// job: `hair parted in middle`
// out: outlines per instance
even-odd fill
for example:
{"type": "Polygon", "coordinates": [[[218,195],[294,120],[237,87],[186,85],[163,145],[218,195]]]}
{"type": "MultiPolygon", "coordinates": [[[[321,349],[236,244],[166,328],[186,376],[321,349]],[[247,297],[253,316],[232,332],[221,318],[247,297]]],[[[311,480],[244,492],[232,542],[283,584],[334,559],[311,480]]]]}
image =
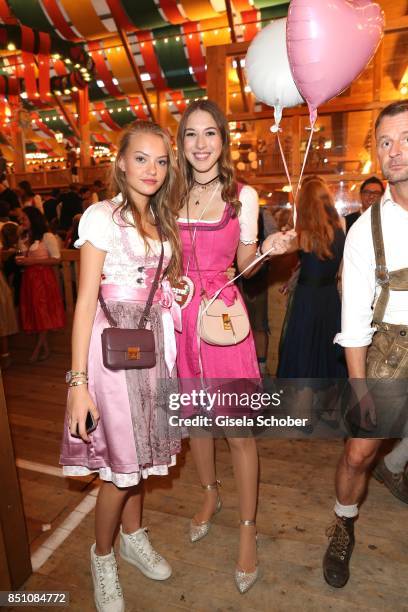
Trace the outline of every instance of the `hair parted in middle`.
{"type": "Polygon", "coordinates": [[[241,208],[241,204],[238,198],[238,186],[235,177],[233,164],[230,151],[230,135],[228,121],[224,114],[214,101],[202,99],[190,103],[181,118],[178,129],[177,138],[178,159],[182,184],[180,204],[179,208],[182,208],[186,203],[189,197],[190,191],[194,183],[193,169],[186,157],[184,151],[184,140],[187,122],[193,113],[199,110],[207,112],[212,116],[220,133],[222,144],[221,154],[218,162],[220,179],[222,186],[221,196],[224,202],[228,202],[235,209],[235,213],[239,214],[241,208]]]}
{"type": "Polygon", "coordinates": [[[150,197],[150,206],[163,235],[170,243],[172,255],[167,271],[167,275],[171,282],[175,282],[181,273],[181,243],[177,223],[177,213],[179,208],[180,194],[180,178],[177,163],[170,138],[167,132],[157,124],[149,121],[135,121],[125,130],[120,140],[118,152],[114,164],[112,174],[112,192],[122,194],[122,201],[114,211],[119,211],[121,219],[127,224],[129,224],[128,210],[132,213],[133,223],[145,242],[147,253],[150,247],[147,241],[148,236],[142,226],[140,213],[134,203],[128,186],[125,172],[119,167],[119,162],[124,155],[133,137],[142,134],[150,134],[161,137],[164,143],[168,158],[168,168],[164,183],[156,193],[150,197]]]}
{"type": "Polygon", "coordinates": [[[341,222],[328,186],[325,180],[319,176],[309,176],[303,182],[299,194],[299,198],[297,204],[297,214],[296,229],[299,239],[299,245],[300,249],[306,252],[313,252],[320,259],[327,259],[333,256],[331,248],[334,238],[336,229],[341,229],[341,222]]]}

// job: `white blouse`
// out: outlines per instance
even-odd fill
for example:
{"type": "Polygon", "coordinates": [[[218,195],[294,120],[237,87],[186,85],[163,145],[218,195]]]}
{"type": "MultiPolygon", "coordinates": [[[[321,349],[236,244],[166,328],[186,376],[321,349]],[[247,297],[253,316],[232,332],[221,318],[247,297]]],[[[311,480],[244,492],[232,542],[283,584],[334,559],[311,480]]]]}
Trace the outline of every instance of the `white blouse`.
{"type": "MultiPolygon", "coordinates": [[[[249,185],[244,185],[241,190],[239,197],[239,199],[242,205],[238,218],[240,227],[240,242],[246,245],[257,243],[258,227],[259,203],[257,191],[249,185]]],[[[209,224],[214,223],[219,223],[220,219],[212,221],[201,220],[200,222],[209,224]]],[[[185,218],[179,218],[178,221],[185,223],[189,221],[185,218]]]]}
{"type": "MultiPolygon", "coordinates": [[[[148,239],[149,251],[147,252],[143,239],[134,227],[130,227],[125,225],[118,213],[113,219],[113,212],[121,200],[121,196],[117,196],[110,201],[106,200],[92,205],[87,208],[81,218],[78,229],[79,237],[74,246],[79,249],[86,241],[106,253],[102,274],[102,284],[113,284],[132,287],[145,288],[151,283],[147,282],[148,270],[156,270],[161,249],[159,240],[148,239]]],[[[171,247],[169,242],[164,242],[164,258],[163,267],[167,265],[171,257],[171,247]]]]}
{"type": "MultiPolygon", "coordinates": [[[[344,253],[344,262],[342,280],[343,287],[342,296],[342,332],[336,335],[335,342],[344,347],[355,347],[366,346],[370,344],[375,330],[372,326],[373,308],[380,293],[380,286],[376,284],[375,271],[376,265],[371,226],[371,207],[361,215],[351,228],[347,236],[344,253]]],[[[393,201],[388,185],[381,202],[381,217],[385,254],[387,267],[390,271],[408,268],[408,250],[406,246],[408,231],[408,211],[393,201]]],[[[384,322],[399,325],[408,325],[408,293],[404,291],[391,291],[389,299],[384,316],[384,322]]]]}

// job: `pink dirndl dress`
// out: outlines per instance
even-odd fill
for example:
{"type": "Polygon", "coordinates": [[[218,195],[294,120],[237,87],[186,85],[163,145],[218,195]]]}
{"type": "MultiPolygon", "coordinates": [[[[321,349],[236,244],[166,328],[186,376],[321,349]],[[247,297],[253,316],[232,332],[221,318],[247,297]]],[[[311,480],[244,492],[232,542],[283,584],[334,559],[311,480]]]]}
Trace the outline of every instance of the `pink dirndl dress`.
{"type": "MultiPolygon", "coordinates": [[[[226,270],[233,264],[240,239],[240,224],[233,207],[226,203],[221,220],[217,222],[197,222],[190,219],[190,227],[184,219],[178,220],[183,249],[183,267],[186,274],[188,261],[188,277],[193,281],[195,288],[192,300],[182,311],[182,332],[176,334],[177,342],[177,365],[181,388],[187,389],[199,385],[200,380],[204,379],[211,385],[229,387],[229,390],[251,388],[251,384],[245,385],[246,380],[258,381],[260,377],[252,331],[241,343],[229,346],[217,346],[208,344],[199,340],[197,332],[197,322],[201,296],[201,282],[209,298],[228,281],[226,270]],[[192,251],[192,238],[195,228],[195,248],[199,271],[192,251]]],[[[231,305],[237,297],[243,304],[243,299],[235,284],[224,289],[220,296],[227,305],[231,305]]]]}
{"type": "MultiPolygon", "coordinates": [[[[169,283],[165,279],[156,293],[150,314],[148,327],[154,331],[156,351],[156,364],[154,368],[113,371],[104,367],[102,357],[101,333],[109,325],[98,303],[91,336],[88,363],[89,391],[101,415],[96,430],[90,434],[90,444],[70,435],[66,417],[60,461],[65,475],[72,476],[98,472],[103,480],[111,481],[119,487],[133,486],[150,475],[167,475],[169,467],[175,464],[177,454],[181,449],[181,434],[179,428],[169,425],[167,410],[168,393],[176,383],[176,344],[173,325],[180,325],[180,310],[174,299],[169,283]]],[[[116,212],[113,220],[113,211],[121,201],[118,195],[113,201],[103,201],[89,207],[81,219],[77,247],[82,246],[86,241],[107,252],[103,269],[101,290],[111,314],[121,328],[136,328],[144,308],[160,257],[160,242],[150,240],[150,251],[146,256],[144,242],[133,227],[125,226],[116,212]]],[[[169,242],[164,242],[164,268],[168,264],[171,254],[169,242]]]]}

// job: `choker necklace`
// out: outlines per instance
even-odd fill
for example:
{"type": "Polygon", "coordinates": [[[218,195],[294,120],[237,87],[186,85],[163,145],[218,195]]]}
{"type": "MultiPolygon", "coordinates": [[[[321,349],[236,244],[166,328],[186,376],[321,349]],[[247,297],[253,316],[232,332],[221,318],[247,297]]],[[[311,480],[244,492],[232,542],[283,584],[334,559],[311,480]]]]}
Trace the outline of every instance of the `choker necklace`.
{"type": "Polygon", "coordinates": [[[212,184],[219,181],[219,174],[212,179],[204,183],[201,183],[195,179],[194,178],[194,182],[193,187],[196,187],[201,189],[204,190],[211,186],[211,184],[212,184]]]}
{"type": "MultiPolygon", "coordinates": [[[[220,182],[219,175],[217,175],[217,176],[210,180],[205,183],[201,183],[195,179],[194,180],[193,189],[196,189],[200,194],[203,193],[215,185],[216,189],[214,191],[217,189],[220,182]]],[[[200,204],[199,196],[197,200],[194,203],[195,206],[199,206],[200,204]]]]}

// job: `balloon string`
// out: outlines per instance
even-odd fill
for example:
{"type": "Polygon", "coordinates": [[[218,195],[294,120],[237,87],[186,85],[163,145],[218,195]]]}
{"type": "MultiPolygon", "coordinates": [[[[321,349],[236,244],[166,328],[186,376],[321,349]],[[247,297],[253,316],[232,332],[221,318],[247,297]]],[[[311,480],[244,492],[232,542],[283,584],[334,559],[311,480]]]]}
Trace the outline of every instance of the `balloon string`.
{"type": "Polygon", "coordinates": [[[285,171],[291,191],[293,194],[293,190],[292,183],[286,159],[281,142],[279,135],[279,132],[277,132],[277,138],[280,151],[285,171]]]}
{"type": "Polygon", "coordinates": [[[308,156],[312,142],[314,131],[314,122],[312,122],[311,125],[310,135],[308,141],[301,170],[294,198],[294,212],[293,216],[294,224],[294,228],[296,227],[297,211],[296,206],[298,193],[300,188],[305,168],[308,156]]]}

